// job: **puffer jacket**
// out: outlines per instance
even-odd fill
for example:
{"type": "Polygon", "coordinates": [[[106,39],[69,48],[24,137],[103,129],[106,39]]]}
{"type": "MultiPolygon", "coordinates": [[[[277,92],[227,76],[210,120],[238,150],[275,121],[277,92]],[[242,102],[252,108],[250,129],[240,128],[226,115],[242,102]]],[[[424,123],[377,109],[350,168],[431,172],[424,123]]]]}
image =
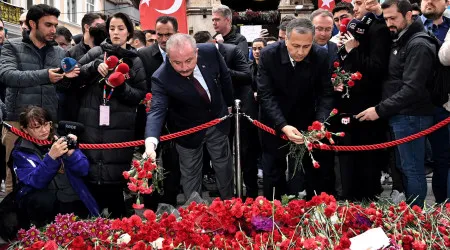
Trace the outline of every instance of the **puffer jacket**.
{"type": "MultiPolygon", "coordinates": [[[[108,39],[99,46],[93,48],[83,57],[79,61],[81,68],[79,83],[87,85],[81,89],[79,104],[80,106],[78,117],[78,122],[83,123],[85,127],[84,131],[79,137],[79,141],[83,143],[106,143],[125,142],[134,140],[135,134],[135,120],[137,107],[141,100],[144,99],[146,91],[146,76],[142,62],[135,51],[128,46],[127,49],[112,45],[108,39]],[[98,66],[103,60],[105,51],[108,56],[114,55],[126,62],[130,67],[129,77],[122,86],[116,87],[109,101],[110,111],[110,126],[99,126],[99,108],[103,103],[103,92],[104,82],[99,83],[101,77],[97,70],[98,66]]],[[[89,182],[99,184],[119,184],[125,182],[121,172],[129,169],[133,154],[133,148],[125,148],[123,149],[97,150],[88,150],[84,151],[90,163],[89,178],[89,182]]],[[[111,90],[107,87],[106,95],[111,90]]]]}
{"type": "MultiPolygon", "coordinates": [[[[5,41],[0,58],[0,80],[6,87],[6,95],[5,102],[7,109],[6,120],[11,121],[18,121],[19,115],[27,106],[32,105],[39,106],[48,110],[53,120],[57,118],[58,100],[56,90],[56,84],[50,83],[48,70],[52,68],[59,68],[61,60],[64,58],[65,54],[64,50],[58,46],[54,46],[55,43],[49,43],[42,49],[46,50],[44,59],[43,60],[28,35],[23,38],[9,39],[5,41]]],[[[62,83],[61,80],[58,84],[62,83]]]]}

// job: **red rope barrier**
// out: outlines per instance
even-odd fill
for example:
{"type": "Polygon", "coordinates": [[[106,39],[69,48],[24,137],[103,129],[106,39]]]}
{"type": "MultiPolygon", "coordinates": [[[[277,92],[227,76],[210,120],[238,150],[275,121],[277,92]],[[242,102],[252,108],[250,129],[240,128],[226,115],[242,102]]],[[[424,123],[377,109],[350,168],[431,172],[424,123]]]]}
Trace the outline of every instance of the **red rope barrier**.
{"type": "MultiPolygon", "coordinates": [[[[376,144],[369,145],[349,146],[342,146],[322,145],[321,149],[319,145],[313,144],[314,148],[325,150],[344,151],[363,151],[383,149],[396,146],[401,144],[406,143],[419,138],[423,136],[427,135],[443,127],[450,123],[450,116],[444,120],[425,130],[417,133],[394,141],[376,144]]],[[[252,120],[250,117],[246,116],[254,125],[263,130],[273,135],[277,135],[275,130],[260,122],[256,120],[252,120]]],[[[284,134],[280,137],[285,140],[289,140],[284,134]]]]}
{"type": "MultiPolygon", "coordinates": [[[[181,131],[171,134],[165,135],[160,137],[160,141],[165,141],[170,140],[187,135],[192,134],[216,125],[229,118],[231,116],[227,116],[215,119],[211,121],[186,130],[181,131]]],[[[115,149],[120,148],[135,147],[139,146],[144,145],[145,141],[143,140],[138,140],[136,141],[124,142],[114,143],[92,144],[79,144],[79,149],[115,149]]],[[[5,125],[10,131],[18,136],[28,140],[34,143],[42,145],[49,145],[53,142],[46,140],[40,140],[33,138],[24,132],[8,124],[4,123],[5,125]]]]}

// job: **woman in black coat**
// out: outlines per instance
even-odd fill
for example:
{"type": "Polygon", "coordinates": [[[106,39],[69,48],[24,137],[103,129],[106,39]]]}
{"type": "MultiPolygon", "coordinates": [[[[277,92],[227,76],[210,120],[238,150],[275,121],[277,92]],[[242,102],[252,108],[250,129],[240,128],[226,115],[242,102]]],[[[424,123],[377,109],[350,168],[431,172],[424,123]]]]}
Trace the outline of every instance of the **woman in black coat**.
{"type": "MultiPolygon", "coordinates": [[[[107,20],[106,25],[109,37],[101,45],[90,50],[79,62],[81,66],[80,76],[84,85],[82,89],[82,95],[80,99],[80,108],[77,120],[85,125],[85,131],[79,138],[80,143],[110,143],[132,141],[135,135],[135,120],[137,106],[145,96],[146,90],[145,70],[141,61],[136,52],[127,42],[133,34],[133,24],[128,16],[122,13],[116,13],[107,20]],[[100,81],[103,77],[107,78],[112,71],[108,70],[108,66],[104,61],[106,57],[115,56],[130,66],[129,77],[123,84],[115,87],[104,81],[100,81]],[[100,125],[101,120],[106,121],[110,125],[100,125]],[[108,98],[109,93],[113,94],[108,98]]],[[[129,170],[133,155],[133,148],[124,148],[122,149],[92,150],[84,151],[90,163],[88,182],[91,192],[96,199],[101,209],[107,208],[112,217],[120,217],[124,211],[124,204],[123,189],[125,181],[122,175],[123,171],[129,170]]]]}

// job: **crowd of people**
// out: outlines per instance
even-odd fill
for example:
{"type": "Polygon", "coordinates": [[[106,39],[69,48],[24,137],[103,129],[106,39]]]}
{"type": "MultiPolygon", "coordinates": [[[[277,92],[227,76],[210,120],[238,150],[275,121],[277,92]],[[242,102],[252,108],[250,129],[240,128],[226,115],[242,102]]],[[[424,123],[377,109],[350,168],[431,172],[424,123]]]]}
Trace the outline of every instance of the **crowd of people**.
{"type": "MultiPolygon", "coordinates": [[[[176,206],[180,187],[187,198],[195,192],[202,194],[202,183],[205,171],[213,175],[221,198],[230,200],[234,195],[233,160],[233,138],[236,133],[229,118],[213,127],[170,141],[160,142],[161,135],[188,129],[232,113],[235,98],[242,101],[242,112],[275,129],[277,135],[284,135],[293,143],[304,144],[302,133],[316,120],[323,122],[334,107],[341,113],[330,120],[329,130],[336,132],[345,132],[346,136],[335,141],[339,145],[366,145],[397,139],[419,132],[449,117],[450,107],[449,101],[436,103],[429,85],[434,85],[436,72],[450,65],[450,18],[443,16],[449,0],[422,0],[420,7],[405,0],[387,0],[382,4],[372,0],[354,0],[353,4],[340,1],[332,11],[320,9],[314,11],[309,19],[286,16],[281,20],[277,39],[264,32],[250,44],[232,23],[232,11],[225,5],[215,6],[211,12],[215,35],[203,30],[191,35],[178,33],[178,21],[172,16],[162,16],[157,19],[154,31],[137,31],[128,15],[119,12],[108,17],[95,13],[87,13],[81,21],[82,35],[73,36],[68,29],[58,26],[59,9],[43,4],[34,5],[21,18],[23,38],[7,39],[0,19],[0,79],[4,104],[3,120],[34,138],[54,140],[53,144],[46,146],[20,138],[3,127],[2,136],[6,193],[13,193],[21,212],[35,225],[44,225],[58,213],[73,212],[82,217],[99,215],[106,210],[113,219],[126,215],[124,171],[129,170],[135,150],[164,167],[163,194],[144,195],[145,207],[156,210],[160,202],[176,206]],[[351,89],[349,98],[342,95],[345,90],[343,83],[331,84],[336,61],[345,72],[360,72],[363,76],[351,89]],[[132,141],[145,138],[145,147],[102,150],[79,150],[75,143],[111,143],[132,141]],[[117,85],[104,80],[112,73],[108,61],[113,55],[129,66],[130,70],[125,80],[117,85]],[[63,137],[57,133],[58,122],[63,120],[81,123],[85,130],[63,137]],[[78,63],[68,72],[61,69],[61,59],[71,57],[78,63]],[[153,96],[148,108],[140,103],[149,91],[153,96]],[[356,32],[346,25],[349,20],[356,32]]],[[[391,150],[352,152],[315,151],[314,155],[321,167],[315,168],[308,157],[304,157],[301,171],[294,174],[295,162],[282,138],[260,131],[247,120],[242,118],[240,136],[245,197],[258,197],[258,169],[262,173],[263,195],[269,199],[280,199],[282,195],[306,195],[306,200],[321,192],[333,194],[339,199],[358,201],[377,199],[382,191],[380,180],[383,170],[393,176],[393,199],[402,195],[409,203],[423,206],[427,194],[426,165],[433,166],[432,188],[437,203],[444,203],[450,196],[450,127],[446,126],[427,136],[398,146],[391,150]]]]}

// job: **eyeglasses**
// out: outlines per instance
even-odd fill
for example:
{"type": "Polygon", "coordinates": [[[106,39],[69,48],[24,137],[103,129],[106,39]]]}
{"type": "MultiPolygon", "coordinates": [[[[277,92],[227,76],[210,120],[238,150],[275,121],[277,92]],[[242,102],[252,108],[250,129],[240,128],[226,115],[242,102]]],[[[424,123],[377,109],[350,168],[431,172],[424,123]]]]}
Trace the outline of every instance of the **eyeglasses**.
{"type": "Polygon", "coordinates": [[[30,129],[34,131],[35,131],[39,130],[43,128],[47,128],[51,126],[52,124],[52,122],[50,121],[46,122],[45,123],[38,126],[32,127],[27,127],[30,129]]]}

